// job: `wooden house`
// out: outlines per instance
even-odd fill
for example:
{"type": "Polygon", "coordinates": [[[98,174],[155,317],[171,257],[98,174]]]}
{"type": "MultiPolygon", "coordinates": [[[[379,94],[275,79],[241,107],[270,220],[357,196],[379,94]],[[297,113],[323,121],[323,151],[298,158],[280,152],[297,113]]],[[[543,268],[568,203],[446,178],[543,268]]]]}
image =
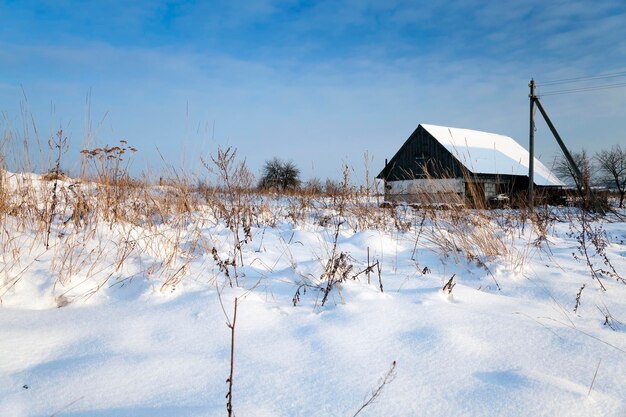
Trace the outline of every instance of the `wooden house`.
{"type": "MultiPolygon", "coordinates": [[[[507,201],[528,192],[528,180],[529,153],[511,137],[479,131],[424,124],[420,124],[386,165],[377,177],[385,182],[385,202],[426,203],[432,204],[456,202],[470,203],[507,201]]],[[[548,168],[535,158],[534,182],[538,194],[556,195],[564,185],[548,168]]]]}

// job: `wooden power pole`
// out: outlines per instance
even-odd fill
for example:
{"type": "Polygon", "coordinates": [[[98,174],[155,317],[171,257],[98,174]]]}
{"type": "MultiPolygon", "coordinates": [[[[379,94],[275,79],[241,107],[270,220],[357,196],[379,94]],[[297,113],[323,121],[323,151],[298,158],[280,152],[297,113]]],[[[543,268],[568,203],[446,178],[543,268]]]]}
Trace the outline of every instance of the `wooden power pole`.
{"type": "MultiPolygon", "coordinates": [[[[536,105],[550,130],[556,140],[572,171],[577,178],[580,184],[585,188],[584,192],[589,196],[593,209],[604,214],[604,210],[591,189],[589,184],[584,183],[583,175],[573,158],[541,103],[535,92],[536,85],[533,78],[529,83],[530,91],[530,121],[529,144],[529,191],[528,202],[530,210],[534,208],[534,134],[535,128],[534,117],[535,107],[536,105]]],[[[580,196],[585,199],[585,194],[580,196]]]]}
{"type": "Polygon", "coordinates": [[[533,78],[529,83],[530,91],[530,110],[529,143],[529,169],[528,204],[530,209],[533,210],[534,208],[534,140],[535,124],[534,119],[536,95],[535,94],[535,83],[533,78]]]}

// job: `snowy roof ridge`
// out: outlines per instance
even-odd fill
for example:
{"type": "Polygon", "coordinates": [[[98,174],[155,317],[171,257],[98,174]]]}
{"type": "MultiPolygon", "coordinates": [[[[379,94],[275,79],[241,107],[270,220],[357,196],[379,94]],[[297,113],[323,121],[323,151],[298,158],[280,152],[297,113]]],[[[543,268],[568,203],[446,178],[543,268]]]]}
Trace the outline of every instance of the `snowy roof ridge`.
{"type": "MultiPolygon", "coordinates": [[[[429,133],[470,171],[476,173],[528,176],[529,161],[530,157],[528,151],[512,138],[503,135],[473,130],[426,124],[419,124],[429,133]]],[[[565,186],[563,182],[558,179],[554,173],[536,158],[534,158],[534,183],[543,186],[565,186]]]]}

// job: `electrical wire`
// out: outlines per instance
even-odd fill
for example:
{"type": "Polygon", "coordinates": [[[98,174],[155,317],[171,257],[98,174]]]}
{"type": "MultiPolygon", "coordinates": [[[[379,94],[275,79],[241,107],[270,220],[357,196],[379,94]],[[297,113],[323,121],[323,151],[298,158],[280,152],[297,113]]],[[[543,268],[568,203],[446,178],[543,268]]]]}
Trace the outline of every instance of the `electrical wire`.
{"type": "Polygon", "coordinates": [[[570,83],[591,81],[607,79],[626,76],[626,70],[621,72],[612,73],[606,74],[600,74],[596,75],[586,76],[564,79],[555,80],[544,82],[536,82],[536,85],[539,86],[553,85],[570,83]]]}
{"type": "Polygon", "coordinates": [[[566,94],[599,90],[611,89],[615,88],[626,87],[626,82],[622,83],[603,85],[593,86],[576,88],[563,90],[550,91],[543,93],[538,94],[539,97],[546,96],[566,94]]]}

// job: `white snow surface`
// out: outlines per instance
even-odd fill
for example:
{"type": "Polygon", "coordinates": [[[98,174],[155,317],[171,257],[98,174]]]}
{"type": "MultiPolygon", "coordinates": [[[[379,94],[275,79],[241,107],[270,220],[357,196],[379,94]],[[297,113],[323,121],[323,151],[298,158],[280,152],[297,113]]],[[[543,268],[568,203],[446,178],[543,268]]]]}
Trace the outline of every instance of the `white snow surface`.
{"type": "MultiPolygon", "coordinates": [[[[426,130],[468,169],[472,172],[500,175],[509,175],[528,176],[529,164],[530,157],[529,152],[525,149],[511,137],[480,131],[425,124],[420,124],[426,130]]],[[[565,186],[543,163],[534,157],[534,183],[541,186],[565,186]]]]}
{"type": "MultiPolygon", "coordinates": [[[[10,237],[11,252],[3,252],[2,283],[19,278],[10,288],[2,285],[0,315],[0,416],[12,417],[225,416],[230,356],[230,334],[225,313],[233,320],[233,300],[238,297],[234,352],[233,405],[236,416],[353,416],[396,360],[395,377],[359,416],[626,416],[626,285],[606,276],[602,290],[577,252],[576,223],[556,221],[548,230],[548,241],[533,244],[536,237],[529,223],[509,237],[509,256],[471,259],[458,252],[443,253],[427,227],[416,222],[406,230],[360,230],[348,221],[339,228],[337,250],[347,254],[355,273],[366,269],[369,248],[370,263],[380,261],[383,293],[375,267],[368,283],[366,273],[340,284],[323,307],[319,290],[300,288],[300,300],[295,307],[291,301],[301,283],[318,284],[334,243],[335,227],[319,225],[320,212],[314,211],[302,222],[279,221],[275,226],[259,225],[252,228],[252,241],[244,244],[238,286],[230,287],[209,250],[227,251],[230,233],[221,222],[210,221],[158,227],[158,233],[142,234],[141,227],[120,223],[70,233],[69,224],[55,226],[49,249],[31,232],[7,217],[1,233],[10,237]],[[170,274],[155,272],[158,259],[172,249],[173,241],[177,248],[170,274]],[[456,284],[450,296],[442,292],[442,287],[454,275],[456,284]],[[579,309],[573,313],[577,291],[584,285],[579,309]],[[183,278],[176,285],[162,286],[171,275],[183,278]],[[73,258],[72,269],[58,264],[70,254],[73,258]],[[608,311],[610,326],[604,323],[608,311]]],[[[619,273],[626,273],[626,223],[599,220],[607,235],[606,253],[619,273]]]]}

